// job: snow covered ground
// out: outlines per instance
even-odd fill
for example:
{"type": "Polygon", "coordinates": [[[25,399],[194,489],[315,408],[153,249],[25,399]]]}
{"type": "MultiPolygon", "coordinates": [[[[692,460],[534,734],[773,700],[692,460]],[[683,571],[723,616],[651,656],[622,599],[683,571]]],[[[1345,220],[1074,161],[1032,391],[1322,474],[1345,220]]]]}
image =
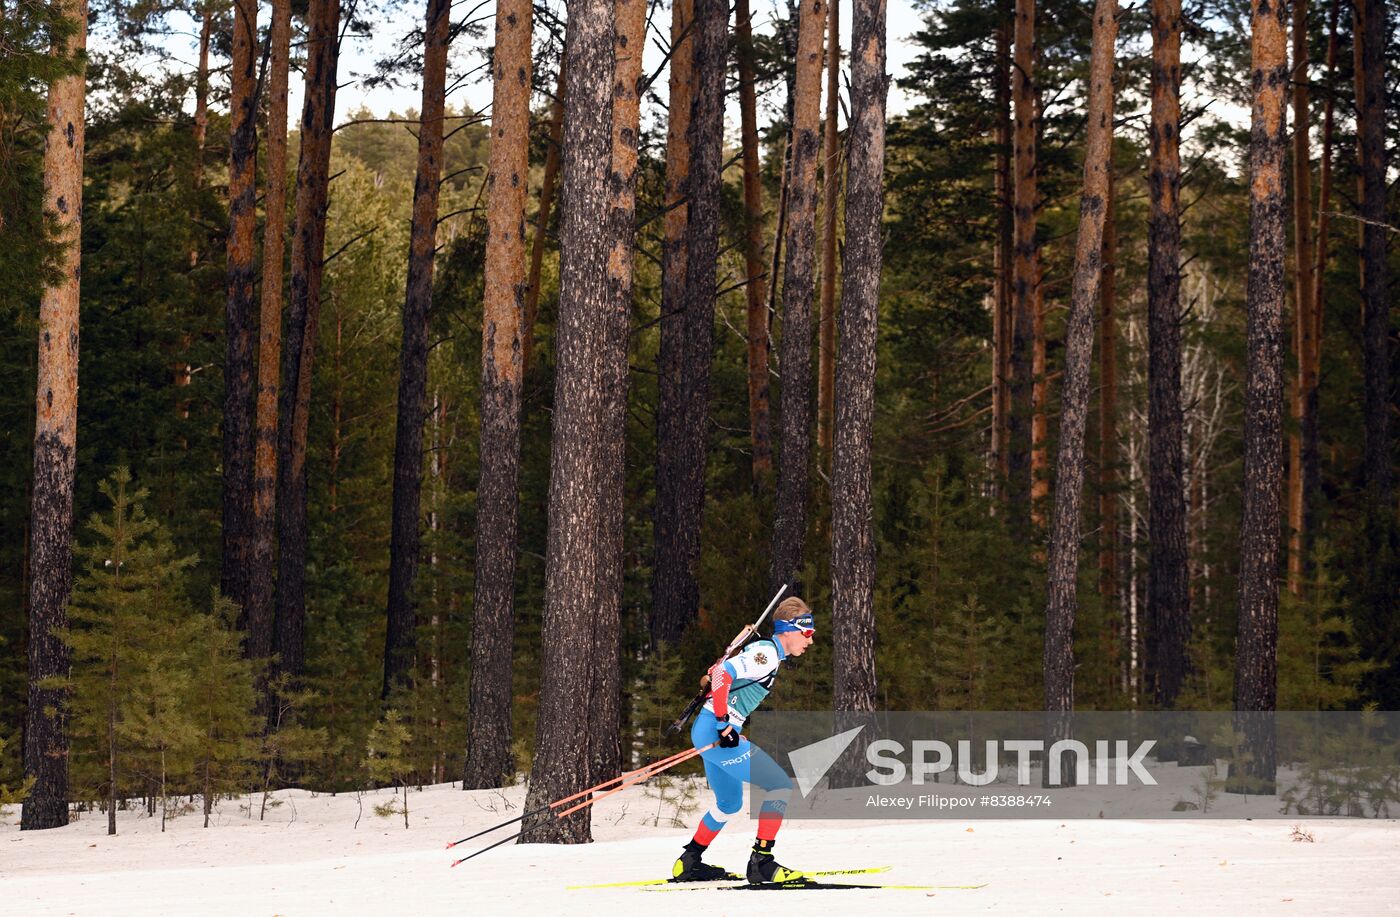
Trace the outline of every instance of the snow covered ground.
{"type": "MultiPolygon", "coordinates": [[[[599,803],[592,846],[506,845],[452,870],[447,865],[478,842],[447,851],[444,844],[519,813],[523,787],[465,793],[445,784],[410,793],[410,824],[375,816],[373,806],[388,800],[387,791],[358,798],[286,791],[261,823],[235,801],[225,801],[208,831],[197,811],[175,818],[161,834],[160,819],[122,811],[116,837],[107,837],[105,815],[90,812],[64,829],[20,833],[13,808],[0,826],[0,913],[7,915],[119,915],[508,914],[512,915],[814,913],[868,914],[1057,913],[1092,914],[1400,914],[1400,821],[1333,819],[1303,822],[1314,842],[1292,840],[1293,822],[1278,820],[1231,821],[995,820],[788,822],[779,837],[778,860],[797,869],[893,866],[869,881],[889,884],[984,885],[978,889],[795,891],[759,893],[710,890],[568,889],[572,885],[664,877],[690,831],[669,821],[677,814],[688,824],[695,820],[654,789],[626,791],[599,803]]],[[[753,828],[741,813],[712,847],[708,859],[742,872],[753,828]]]]}

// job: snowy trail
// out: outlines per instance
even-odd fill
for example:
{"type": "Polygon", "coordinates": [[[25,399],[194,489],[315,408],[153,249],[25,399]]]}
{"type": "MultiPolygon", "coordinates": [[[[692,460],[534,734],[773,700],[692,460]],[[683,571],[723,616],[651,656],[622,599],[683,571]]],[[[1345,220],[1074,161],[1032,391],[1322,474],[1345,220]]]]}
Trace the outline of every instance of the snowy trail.
{"type": "MultiPolygon", "coordinates": [[[[465,793],[441,785],[410,794],[412,828],[372,815],[371,806],[388,795],[367,796],[359,829],[352,828],[359,807],[354,796],[329,797],[289,790],[266,822],[249,821],[234,802],[224,803],[215,826],[204,831],[199,814],[182,815],[160,834],[159,820],[123,811],[117,837],[106,837],[104,816],[91,814],[64,829],[20,834],[14,811],[0,828],[0,911],[8,915],[117,915],[512,914],[707,914],[836,912],[857,915],[1000,913],[1149,914],[1400,914],[1400,821],[1309,820],[1315,843],[1294,842],[1289,821],[1064,821],[790,822],[779,837],[779,859],[797,869],[893,866],[870,881],[888,884],[977,885],[980,889],[772,892],[754,900],[752,893],[710,890],[660,893],[635,888],[567,890],[569,885],[663,877],[689,831],[649,821],[673,808],[642,792],[604,801],[594,824],[595,844],[579,847],[505,845],[453,870],[444,843],[517,814],[523,790],[465,793]]],[[[707,859],[742,871],[752,830],[740,816],[713,845],[707,859]]]]}

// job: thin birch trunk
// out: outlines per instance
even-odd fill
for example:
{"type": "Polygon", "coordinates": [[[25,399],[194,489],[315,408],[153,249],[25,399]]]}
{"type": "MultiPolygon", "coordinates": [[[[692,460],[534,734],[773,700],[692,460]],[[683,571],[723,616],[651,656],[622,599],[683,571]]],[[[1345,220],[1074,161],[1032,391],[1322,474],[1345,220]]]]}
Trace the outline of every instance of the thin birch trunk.
{"type": "MultiPolygon", "coordinates": [[[[195,145],[195,155],[192,184],[196,191],[203,187],[204,171],[204,160],[208,123],[209,51],[212,21],[212,6],[206,3],[201,12],[201,23],[195,90],[195,104],[193,137],[195,145]]],[[[194,267],[197,257],[197,252],[192,251],[190,265],[194,267]]]]}

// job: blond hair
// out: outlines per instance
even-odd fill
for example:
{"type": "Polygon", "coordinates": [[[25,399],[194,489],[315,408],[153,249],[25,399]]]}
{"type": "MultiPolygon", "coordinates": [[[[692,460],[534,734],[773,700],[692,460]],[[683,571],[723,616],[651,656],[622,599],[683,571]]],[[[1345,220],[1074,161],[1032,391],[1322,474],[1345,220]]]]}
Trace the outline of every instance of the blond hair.
{"type": "Polygon", "coordinates": [[[793,596],[782,601],[777,607],[773,615],[775,620],[792,620],[804,614],[810,615],[812,612],[808,605],[800,598],[793,596]]]}

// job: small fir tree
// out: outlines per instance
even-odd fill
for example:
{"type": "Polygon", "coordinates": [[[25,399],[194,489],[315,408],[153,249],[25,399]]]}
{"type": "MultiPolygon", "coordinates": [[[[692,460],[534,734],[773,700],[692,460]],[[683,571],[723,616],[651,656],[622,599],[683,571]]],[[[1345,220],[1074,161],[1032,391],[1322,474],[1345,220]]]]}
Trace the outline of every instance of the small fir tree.
{"type": "Polygon", "coordinates": [[[214,801],[221,795],[230,794],[247,785],[251,762],[256,759],[258,718],[255,709],[255,662],[244,657],[236,625],[237,605],[212,589],[210,613],[197,616],[192,623],[195,632],[189,648],[192,665],[191,708],[197,731],[194,760],[194,780],[203,798],[204,827],[208,827],[214,801]]]}
{"type": "MultiPolygon", "coordinates": [[[[380,711],[379,682],[381,673],[382,629],[356,610],[361,606],[352,595],[335,594],[327,603],[314,605],[309,610],[312,622],[307,632],[309,669],[302,683],[303,691],[292,697],[279,696],[270,720],[277,729],[297,723],[313,723],[324,730],[318,758],[305,762],[330,791],[352,790],[360,780],[359,759],[367,733],[380,711]]],[[[329,580],[340,583],[353,582],[358,575],[349,564],[332,569],[329,580]]],[[[296,735],[286,738],[295,745],[296,735]]]]}
{"type": "Polygon", "coordinates": [[[1303,594],[1298,597],[1284,591],[1281,604],[1278,662],[1278,710],[1344,710],[1359,698],[1362,681],[1376,664],[1363,658],[1354,636],[1353,623],[1346,614],[1344,600],[1346,581],[1334,572],[1335,554],[1328,543],[1320,540],[1315,547],[1313,570],[1305,582],[1303,594]]]}
{"type": "Polygon", "coordinates": [[[1177,700],[1177,709],[1184,710],[1221,711],[1230,709],[1233,701],[1233,633],[1222,639],[1219,626],[1194,629],[1188,649],[1188,674],[1183,690],[1177,700]]]}
{"type": "Polygon", "coordinates": [[[877,649],[882,691],[888,709],[1034,709],[1039,706],[1042,616],[1031,607],[1030,597],[1044,592],[1036,583],[1028,548],[1010,538],[1005,518],[992,513],[992,502],[951,469],[942,457],[931,460],[921,476],[895,495],[887,526],[898,536],[882,541],[876,617],[881,637],[877,649]]]}
{"type": "Polygon", "coordinates": [[[137,767],[149,778],[152,770],[137,763],[151,751],[167,763],[173,750],[184,748],[191,729],[182,693],[188,686],[185,667],[179,662],[187,632],[178,624],[190,614],[184,594],[186,572],[196,558],[180,556],[159,522],[146,516],[141,504],[148,492],[131,487],[131,473],[123,466],[99,487],[112,506],[107,514],[93,514],[88,526],[90,540],[78,550],[83,569],[76,582],[65,639],[72,651],[72,673],[66,683],[71,693],[71,723],[75,743],[75,787],[86,787],[106,800],[109,834],[116,834],[115,814],[125,773],[137,767]]]}
{"type": "MultiPolygon", "coordinates": [[[[5,817],[5,810],[7,806],[19,804],[28,794],[34,783],[34,778],[29,778],[12,790],[7,783],[0,783],[0,818],[5,817]]],[[[0,735],[0,757],[4,754],[7,742],[4,737],[0,735]]]]}
{"type": "Polygon", "coordinates": [[[664,643],[645,656],[639,667],[630,693],[631,709],[630,721],[635,725],[628,751],[632,762],[639,763],[652,760],[673,752],[674,748],[665,733],[667,728],[700,685],[688,678],[683,657],[664,643]]]}
{"type": "MultiPolygon", "coordinates": [[[[367,740],[364,766],[371,780],[377,784],[389,783],[403,791],[402,812],[405,828],[409,828],[408,777],[412,770],[412,738],[399,713],[391,708],[371,729],[367,740]]],[[[395,804],[392,800],[389,804],[374,807],[377,816],[388,817],[397,814],[395,804]]]]}
{"type": "Polygon", "coordinates": [[[194,672],[190,664],[191,640],[198,633],[191,620],[162,620],[151,622],[149,634],[151,638],[141,668],[129,682],[130,704],[125,714],[124,730],[131,740],[133,768],[143,774],[161,808],[161,829],[163,833],[170,815],[171,784],[178,785],[193,772],[199,743],[199,725],[192,705],[194,672]]]}
{"type": "Polygon", "coordinates": [[[1011,636],[1011,625],[1005,613],[985,608],[974,594],[968,594],[964,600],[945,610],[933,631],[935,654],[930,681],[936,697],[936,708],[940,710],[969,711],[995,709],[996,702],[1005,695],[1003,655],[1011,636]]]}
{"type": "MultiPolygon", "coordinates": [[[[632,733],[624,739],[624,770],[675,753],[675,738],[666,734],[666,729],[693,694],[695,682],[688,678],[682,655],[662,644],[641,659],[629,693],[632,733]]],[[[696,806],[697,787],[686,776],[697,773],[700,765],[694,760],[667,770],[644,784],[645,795],[658,801],[650,823],[657,825],[664,823],[679,827],[696,806]]]]}
{"type": "Polygon", "coordinates": [[[259,820],[265,819],[267,808],[281,805],[271,795],[274,789],[285,784],[287,775],[299,774],[311,763],[324,757],[328,743],[327,728],[307,726],[307,712],[319,699],[311,689],[296,689],[288,673],[281,673],[269,681],[269,695],[272,706],[267,727],[263,734],[257,761],[263,775],[259,820]]]}

